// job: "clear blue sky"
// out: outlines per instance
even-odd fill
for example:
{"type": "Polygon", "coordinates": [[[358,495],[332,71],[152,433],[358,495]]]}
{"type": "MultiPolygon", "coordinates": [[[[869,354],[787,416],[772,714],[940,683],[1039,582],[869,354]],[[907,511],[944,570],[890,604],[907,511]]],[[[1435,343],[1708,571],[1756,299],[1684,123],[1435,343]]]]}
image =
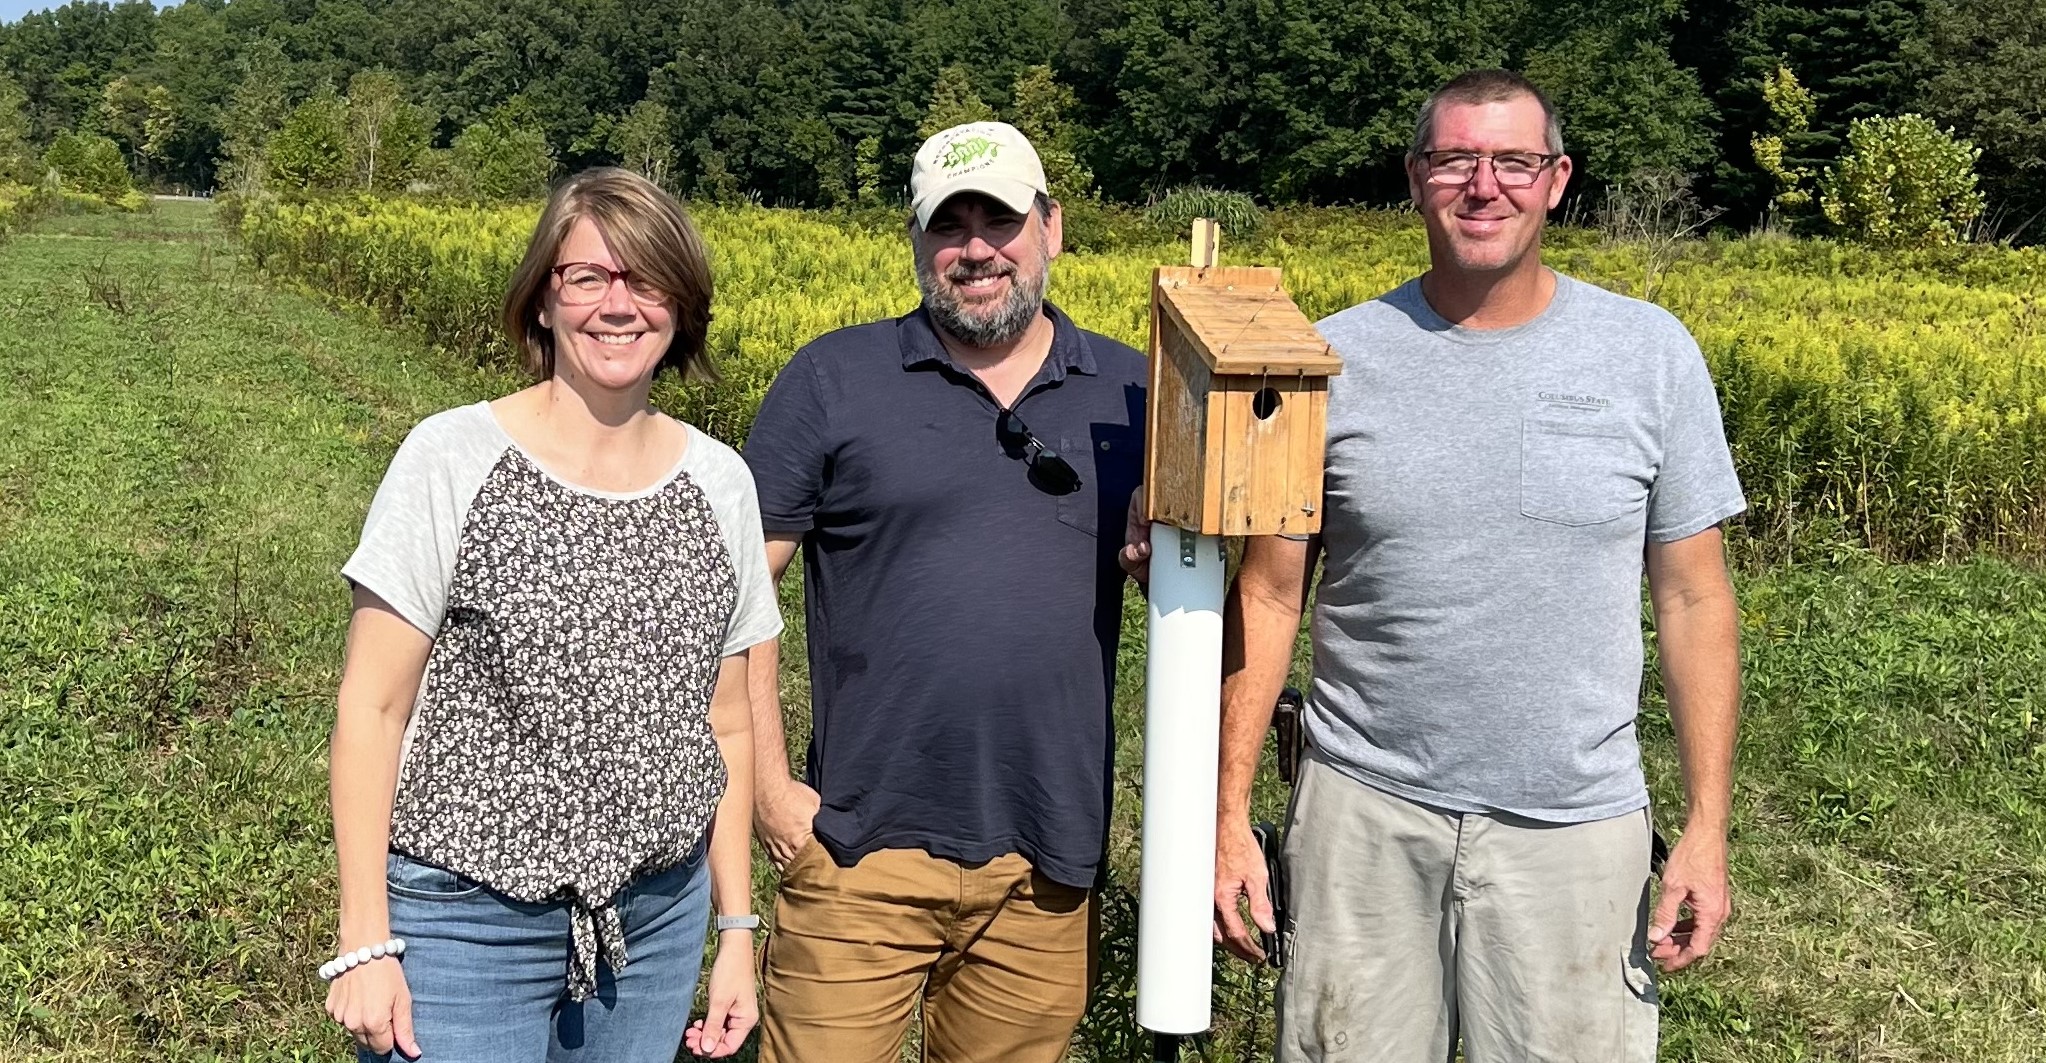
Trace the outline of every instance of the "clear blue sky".
{"type": "MultiPolygon", "coordinates": [[[[29,12],[61,7],[66,0],[0,0],[0,22],[14,22],[29,12]]],[[[156,7],[161,8],[174,5],[178,0],[154,0],[156,7]]]]}

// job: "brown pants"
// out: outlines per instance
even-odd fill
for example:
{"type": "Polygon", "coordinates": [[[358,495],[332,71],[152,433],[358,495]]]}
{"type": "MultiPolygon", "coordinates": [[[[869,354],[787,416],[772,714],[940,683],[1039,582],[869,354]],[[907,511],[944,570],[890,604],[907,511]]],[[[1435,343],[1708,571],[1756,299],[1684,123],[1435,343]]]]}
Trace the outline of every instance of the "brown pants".
{"type": "Polygon", "coordinates": [[[931,1063],[1059,1063],[1083,1012],[1092,980],[1095,906],[1090,891],[1053,883],[1013,853],[971,867],[917,850],[889,849],[869,854],[853,868],[840,868],[814,839],[786,868],[775,906],[775,924],[762,956],[762,1063],[896,1063],[919,996],[923,1006],[923,1058],[931,1063]]]}

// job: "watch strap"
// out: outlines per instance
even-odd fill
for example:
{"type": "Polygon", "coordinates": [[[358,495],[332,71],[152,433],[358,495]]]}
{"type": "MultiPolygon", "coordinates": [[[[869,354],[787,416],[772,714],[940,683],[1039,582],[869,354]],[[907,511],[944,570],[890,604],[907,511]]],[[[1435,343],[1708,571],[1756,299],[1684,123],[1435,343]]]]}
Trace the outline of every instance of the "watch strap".
{"type": "Polygon", "coordinates": [[[715,920],[716,930],[721,933],[728,930],[742,930],[753,931],[758,929],[761,924],[759,915],[718,915],[715,920]]]}

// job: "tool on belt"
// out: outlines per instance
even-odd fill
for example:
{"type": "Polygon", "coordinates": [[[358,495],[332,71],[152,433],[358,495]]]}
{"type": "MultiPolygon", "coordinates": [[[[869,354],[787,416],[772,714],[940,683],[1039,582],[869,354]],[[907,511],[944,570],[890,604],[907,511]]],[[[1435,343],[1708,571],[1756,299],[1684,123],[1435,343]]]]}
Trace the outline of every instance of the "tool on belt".
{"type": "MultiPolygon", "coordinates": [[[[1258,822],[1251,828],[1265,862],[1267,873],[1267,892],[1274,915],[1275,932],[1259,930],[1260,944],[1266,956],[1266,963],[1275,969],[1285,965],[1285,944],[1288,922],[1286,877],[1282,857],[1283,836],[1280,828],[1269,822],[1258,822]]],[[[1276,733],[1276,759],[1279,776],[1288,787],[1297,786],[1301,756],[1306,742],[1302,717],[1304,698],[1299,689],[1288,687],[1281,692],[1274,707],[1272,727],[1276,733]]]]}

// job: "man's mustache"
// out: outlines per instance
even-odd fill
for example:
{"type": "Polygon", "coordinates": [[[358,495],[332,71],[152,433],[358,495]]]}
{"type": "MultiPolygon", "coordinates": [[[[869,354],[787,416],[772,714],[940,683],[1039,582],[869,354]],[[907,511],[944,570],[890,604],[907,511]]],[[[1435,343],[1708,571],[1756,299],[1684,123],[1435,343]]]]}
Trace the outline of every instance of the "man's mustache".
{"type": "Polygon", "coordinates": [[[1013,265],[991,263],[984,266],[956,266],[945,273],[946,280],[957,282],[991,277],[1012,275],[1017,271],[1013,265]]]}

